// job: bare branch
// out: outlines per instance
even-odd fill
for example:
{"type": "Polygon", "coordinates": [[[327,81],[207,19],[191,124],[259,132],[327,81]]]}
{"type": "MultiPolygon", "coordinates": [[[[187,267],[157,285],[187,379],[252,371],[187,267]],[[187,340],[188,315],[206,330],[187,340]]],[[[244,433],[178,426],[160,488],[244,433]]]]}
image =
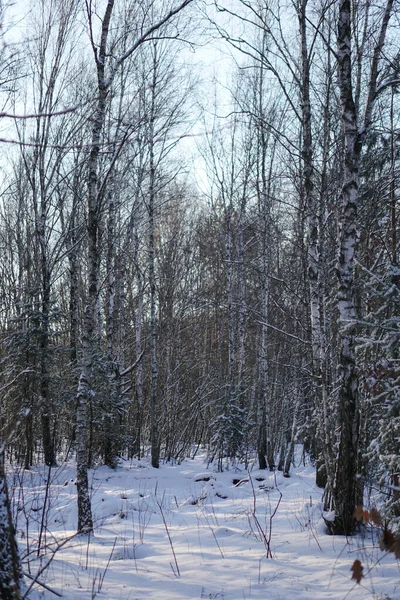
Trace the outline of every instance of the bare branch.
{"type": "MultiPolygon", "coordinates": [[[[175,8],[170,10],[167,14],[143,33],[136,41],[116,62],[108,78],[104,83],[105,87],[108,88],[111,84],[119,67],[123,64],[123,62],[131,56],[144,42],[149,41],[153,33],[157,31],[172,18],[194,1],[195,0],[185,0],[175,8]]],[[[109,0],[110,3],[113,0],[109,0]]]]}
{"type": "Polygon", "coordinates": [[[41,112],[33,114],[20,115],[9,113],[4,112],[0,112],[0,118],[23,119],[30,119],[47,118],[51,117],[60,116],[74,112],[80,108],[87,105],[90,102],[85,102],[85,103],[77,105],[73,107],[64,109],[59,111],[41,112]]]}

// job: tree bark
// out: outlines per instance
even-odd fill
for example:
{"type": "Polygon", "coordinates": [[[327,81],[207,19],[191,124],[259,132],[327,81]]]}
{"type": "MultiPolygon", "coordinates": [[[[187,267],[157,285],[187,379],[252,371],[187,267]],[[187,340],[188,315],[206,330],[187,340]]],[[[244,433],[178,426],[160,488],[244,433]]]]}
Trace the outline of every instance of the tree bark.
{"type": "Polygon", "coordinates": [[[352,87],[352,53],[351,0],[340,0],[339,5],[337,40],[337,57],[341,112],[341,119],[344,150],[339,230],[337,275],[339,285],[337,306],[339,317],[340,354],[339,365],[340,385],[338,411],[339,433],[338,455],[332,497],[333,506],[336,516],[331,528],[334,533],[349,535],[355,531],[354,508],[362,499],[361,474],[357,473],[360,418],[358,396],[359,379],[356,366],[355,341],[356,313],[354,299],[354,263],[356,254],[358,193],[359,185],[359,166],[363,140],[371,125],[373,110],[377,96],[378,66],[392,9],[393,0],[388,0],[382,20],[378,40],[373,54],[368,85],[368,96],[362,125],[358,128],[358,115],[352,87]]]}
{"type": "Polygon", "coordinates": [[[155,240],[154,209],[154,150],[151,150],[151,164],[150,171],[151,182],[149,194],[149,273],[150,295],[150,316],[151,340],[150,344],[151,360],[151,456],[151,463],[153,467],[158,468],[160,451],[158,428],[158,372],[157,349],[157,341],[158,335],[157,331],[156,294],[155,267],[155,240]]]}
{"type": "Polygon", "coordinates": [[[4,454],[3,449],[0,449],[0,598],[3,600],[20,600],[22,597],[21,589],[23,584],[22,572],[14,528],[12,521],[11,511],[4,465],[4,454]]]}
{"type": "Polygon", "coordinates": [[[78,512],[78,532],[90,532],[93,528],[93,524],[88,481],[88,447],[87,443],[88,427],[88,407],[92,396],[91,380],[94,357],[99,345],[97,321],[97,304],[99,288],[99,277],[100,249],[98,243],[100,211],[100,200],[98,192],[98,167],[101,136],[105,120],[106,101],[109,87],[105,81],[105,65],[109,28],[114,1],[108,0],[108,2],[102,22],[100,47],[95,52],[98,88],[97,104],[93,119],[93,124],[89,159],[88,164],[88,208],[87,225],[88,247],[88,287],[84,320],[83,347],[80,376],[77,395],[76,441],[78,512]]]}
{"type": "MultiPolygon", "coordinates": [[[[310,315],[314,389],[316,397],[316,409],[319,416],[319,437],[321,450],[329,486],[333,484],[333,470],[331,466],[331,454],[332,446],[330,442],[329,427],[327,415],[326,364],[325,347],[325,334],[322,321],[323,310],[322,305],[323,299],[321,295],[321,265],[320,248],[321,242],[320,221],[321,205],[317,196],[314,181],[315,173],[314,165],[312,131],[312,113],[310,95],[310,61],[307,40],[307,8],[308,0],[301,0],[298,15],[300,35],[301,57],[301,76],[300,80],[301,94],[302,138],[302,181],[307,218],[308,231],[307,240],[307,255],[308,277],[310,296],[310,315]]],[[[316,464],[321,464],[319,459],[316,464]]]]}

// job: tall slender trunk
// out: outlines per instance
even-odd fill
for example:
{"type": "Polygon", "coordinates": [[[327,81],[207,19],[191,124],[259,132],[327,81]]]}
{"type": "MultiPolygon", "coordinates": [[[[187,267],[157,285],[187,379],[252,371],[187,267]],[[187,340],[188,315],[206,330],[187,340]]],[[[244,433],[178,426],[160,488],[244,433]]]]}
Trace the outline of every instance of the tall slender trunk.
{"type": "MultiPolygon", "coordinates": [[[[139,361],[136,376],[136,398],[137,402],[136,421],[137,421],[135,447],[135,453],[140,460],[141,446],[142,411],[143,409],[143,361],[139,361]]],[[[140,272],[138,272],[137,279],[138,289],[137,291],[138,301],[135,318],[135,336],[136,356],[136,360],[138,360],[143,351],[142,344],[142,330],[143,308],[144,291],[143,286],[142,276],[140,272]]]]}
{"type": "Polygon", "coordinates": [[[115,191],[113,184],[113,176],[111,176],[111,183],[108,195],[108,211],[107,234],[107,243],[106,266],[107,278],[106,301],[106,334],[108,359],[113,360],[115,352],[116,316],[116,286],[115,257],[116,213],[115,191]]]}
{"type": "MultiPolygon", "coordinates": [[[[395,138],[394,115],[394,99],[395,91],[392,87],[391,93],[390,116],[391,140],[391,173],[390,188],[391,210],[391,247],[392,263],[393,267],[397,267],[397,222],[396,207],[397,203],[396,194],[396,173],[395,169],[396,161],[396,143],[395,138]]],[[[399,275],[397,272],[393,277],[394,283],[399,287],[400,279],[399,275]]]]}
{"type": "Polygon", "coordinates": [[[106,399],[107,407],[103,418],[102,449],[104,464],[112,468],[116,467],[116,457],[120,451],[119,418],[114,404],[120,401],[121,386],[119,377],[121,360],[117,339],[118,331],[118,318],[116,272],[117,268],[115,243],[116,233],[116,197],[115,175],[114,170],[109,177],[108,204],[107,239],[106,268],[107,277],[105,309],[107,352],[108,367],[114,374],[114,378],[108,378],[107,384],[106,399]]]}
{"type": "MultiPolygon", "coordinates": [[[[235,376],[236,354],[236,321],[234,295],[235,280],[233,269],[234,265],[233,254],[233,227],[232,218],[233,208],[231,204],[231,200],[227,211],[226,220],[225,249],[225,258],[227,278],[227,298],[228,320],[228,379],[226,405],[224,411],[224,416],[227,420],[228,430],[228,436],[226,449],[228,456],[234,457],[236,442],[234,405],[236,405],[236,380],[235,376]]],[[[221,435],[225,437],[225,431],[221,435]]]]}
{"type": "Polygon", "coordinates": [[[298,393],[295,401],[293,419],[291,433],[290,442],[289,446],[284,463],[284,467],[283,471],[284,477],[290,477],[290,467],[294,454],[298,424],[298,415],[300,407],[300,396],[298,393]]]}
{"type": "MultiPolygon", "coordinates": [[[[115,0],[108,0],[101,23],[100,44],[94,44],[92,2],[86,3],[91,40],[97,74],[97,99],[92,122],[92,131],[88,164],[87,228],[88,246],[88,275],[86,305],[85,311],[81,368],[77,394],[77,419],[76,434],[78,513],[78,532],[92,531],[93,526],[87,474],[88,464],[87,434],[88,428],[88,409],[91,398],[91,380],[94,358],[99,346],[99,328],[100,322],[98,318],[100,250],[99,244],[101,201],[100,194],[104,193],[99,184],[99,158],[101,137],[105,121],[105,112],[108,93],[117,72],[129,57],[160,28],[192,2],[192,0],[184,0],[161,17],[159,21],[151,25],[146,31],[142,32],[129,49],[118,58],[108,63],[110,56],[108,45],[109,28],[115,0]],[[106,62],[110,71],[106,74],[106,62]]],[[[149,176],[153,183],[153,197],[154,195],[154,172],[149,176]]],[[[152,382],[157,372],[155,367],[152,376],[152,382]]],[[[155,285],[152,294],[155,299],[155,285]]],[[[150,311],[155,312],[153,306],[150,311]]]]}
{"type": "MultiPolygon", "coordinates": [[[[258,434],[257,449],[259,469],[267,469],[267,462],[266,458],[268,450],[267,439],[267,409],[269,405],[269,369],[268,350],[269,296],[270,289],[269,280],[270,265],[269,256],[270,226],[270,193],[266,161],[267,157],[268,137],[264,121],[264,67],[262,62],[259,69],[258,96],[258,121],[257,125],[258,149],[258,182],[257,191],[259,208],[261,220],[260,235],[261,305],[260,357],[259,387],[258,396],[258,434]]],[[[266,40],[266,33],[264,33],[262,51],[265,52],[266,40]]],[[[268,460],[271,468],[271,455],[268,460]]]]}
{"type": "Polygon", "coordinates": [[[82,363],[77,395],[77,421],[76,428],[77,462],[78,521],[78,531],[91,531],[93,527],[87,475],[88,463],[87,434],[88,428],[88,409],[91,393],[91,378],[94,355],[98,346],[97,310],[99,263],[98,231],[99,227],[99,202],[97,190],[98,174],[98,161],[101,131],[104,123],[107,91],[100,87],[98,103],[92,133],[91,153],[89,159],[88,190],[88,286],[84,322],[82,363]]]}
{"type": "Polygon", "coordinates": [[[160,445],[158,426],[158,372],[157,349],[157,340],[158,336],[156,283],[155,268],[155,178],[156,174],[155,157],[154,120],[155,122],[155,98],[157,79],[157,58],[156,47],[154,44],[153,51],[153,63],[149,125],[150,163],[149,165],[150,173],[148,207],[149,217],[149,274],[150,296],[150,331],[151,340],[150,344],[151,360],[151,461],[152,467],[159,468],[160,445]]]}
{"type": "MultiPolygon", "coordinates": [[[[78,189],[78,178],[74,177],[73,201],[70,220],[69,224],[68,247],[69,275],[69,343],[72,368],[75,369],[77,364],[78,331],[79,309],[79,263],[77,243],[78,245],[77,225],[78,189]]],[[[77,164],[75,161],[75,169],[77,169],[77,164]]]]}
{"type": "MultiPolygon", "coordinates": [[[[39,333],[39,365],[40,375],[39,388],[40,392],[39,409],[41,423],[44,458],[45,465],[56,466],[55,450],[51,430],[49,380],[49,365],[50,355],[49,351],[50,333],[50,305],[51,283],[51,272],[48,255],[48,236],[47,219],[48,201],[44,177],[44,148],[41,155],[38,148],[34,160],[35,168],[32,169],[33,174],[30,178],[32,189],[35,214],[35,230],[40,259],[40,285],[41,299],[39,333]],[[39,186],[37,181],[35,171],[37,167],[39,177],[39,186]]],[[[39,124],[36,131],[39,138],[39,124]]]]}
{"type": "Polygon", "coordinates": [[[332,529],[335,533],[350,535],[354,529],[354,510],[356,503],[356,477],[359,425],[358,388],[358,376],[356,370],[355,343],[354,339],[356,316],[354,301],[354,260],[355,256],[359,176],[358,172],[361,147],[361,142],[358,135],[356,107],[353,98],[351,64],[351,0],[341,0],[339,4],[338,27],[338,67],[340,94],[342,128],[344,147],[343,174],[343,183],[341,192],[340,227],[338,246],[339,251],[337,273],[339,286],[338,301],[340,348],[339,368],[340,383],[338,411],[339,429],[339,439],[337,463],[332,498],[336,516],[332,529]]]}
{"type": "Polygon", "coordinates": [[[355,528],[354,509],[357,503],[362,502],[362,483],[356,469],[359,462],[359,454],[360,414],[358,402],[358,375],[356,366],[355,339],[356,313],[354,299],[354,263],[356,251],[357,231],[357,215],[359,176],[359,166],[363,140],[370,127],[377,94],[378,68],[394,0],[387,0],[376,45],[372,57],[368,87],[368,93],[363,122],[360,127],[358,120],[357,107],[354,99],[352,85],[352,57],[351,0],[340,0],[338,18],[337,55],[341,110],[341,119],[344,148],[343,173],[343,182],[341,196],[340,226],[338,243],[339,253],[337,271],[339,285],[337,306],[339,315],[340,357],[340,382],[338,415],[340,432],[336,473],[332,499],[336,515],[332,528],[335,533],[352,534],[355,528]]]}
{"type": "MultiPolygon", "coordinates": [[[[308,229],[307,253],[308,278],[310,294],[310,310],[311,338],[314,384],[316,399],[316,406],[319,417],[319,433],[318,440],[320,441],[325,473],[330,487],[333,483],[333,473],[331,455],[330,430],[327,413],[326,364],[325,349],[325,338],[323,322],[323,299],[321,293],[321,263],[320,248],[323,247],[320,218],[322,207],[317,195],[314,183],[314,166],[312,132],[312,115],[310,95],[310,62],[307,41],[307,6],[308,0],[301,0],[298,13],[301,51],[301,78],[302,154],[302,177],[308,229]]],[[[317,469],[322,462],[317,459],[317,469]]]]}
{"type": "Polygon", "coordinates": [[[42,278],[43,283],[42,296],[42,304],[40,346],[40,397],[41,405],[40,409],[41,418],[44,458],[46,466],[56,466],[56,461],[53,435],[51,431],[50,408],[49,377],[49,350],[50,306],[50,275],[44,251],[42,253],[42,278]]]}
{"type": "Polygon", "coordinates": [[[88,285],[84,320],[83,343],[81,366],[77,395],[76,442],[78,513],[78,532],[90,532],[93,528],[93,524],[88,479],[88,445],[87,441],[88,427],[88,407],[91,400],[91,380],[94,357],[99,344],[97,321],[97,305],[99,289],[99,277],[100,249],[98,244],[100,211],[100,200],[98,190],[99,175],[98,168],[101,136],[105,121],[106,101],[109,89],[105,82],[105,65],[107,42],[109,27],[114,1],[109,0],[102,23],[101,42],[96,58],[98,86],[97,104],[93,119],[91,146],[88,164],[88,204],[87,225],[88,247],[88,285]]]}

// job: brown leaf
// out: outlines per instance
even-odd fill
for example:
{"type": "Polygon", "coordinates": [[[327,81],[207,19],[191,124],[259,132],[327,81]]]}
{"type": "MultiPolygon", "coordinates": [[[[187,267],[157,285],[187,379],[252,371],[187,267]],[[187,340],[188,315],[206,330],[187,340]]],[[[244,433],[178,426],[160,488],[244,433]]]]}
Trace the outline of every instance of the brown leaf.
{"type": "Polygon", "coordinates": [[[379,545],[381,550],[384,551],[394,552],[394,547],[396,539],[395,536],[390,529],[385,529],[384,531],[379,545]]]}
{"type": "Polygon", "coordinates": [[[361,563],[358,559],[356,559],[353,564],[350,570],[353,572],[352,575],[351,579],[353,579],[359,584],[361,580],[363,577],[363,567],[361,563]]]}
{"type": "Polygon", "coordinates": [[[371,516],[368,510],[363,510],[363,519],[366,524],[370,522],[371,516]]]}
{"type": "Polygon", "coordinates": [[[396,558],[399,559],[400,559],[400,534],[395,535],[395,539],[394,543],[392,547],[392,551],[394,552],[396,558]]]}
{"type": "Polygon", "coordinates": [[[354,518],[359,522],[361,522],[363,520],[364,514],[363,507],[360,505],[358,505],[355,510],[354,513],[354,518]]]}
{"type": "Polygon", "coordinates": [[[376,508],[372,508],[370,512],[370,520],[376,525],[382,525],[382,520],[381,516],[379,512],[376,508]]]}

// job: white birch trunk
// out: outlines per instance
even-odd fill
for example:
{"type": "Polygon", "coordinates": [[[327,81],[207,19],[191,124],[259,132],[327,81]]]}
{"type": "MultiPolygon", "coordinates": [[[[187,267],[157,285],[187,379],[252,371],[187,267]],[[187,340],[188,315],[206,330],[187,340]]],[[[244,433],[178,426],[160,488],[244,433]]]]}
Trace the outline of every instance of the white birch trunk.
{"type": "Polygon", "coordinates": [[[388,0],[382,22],[379,37],[372,59],[367,102],[362,126],[358,129],[358,117],[352,89],[352,53],[351,4],[350,0],[339,0],[337,55],[341,110],[341,118],[344,147],[343,174],[340,214],[340,227],[338,244],[339,252],[337,271],[339,286],[337,305],[339,316],[340,356],[339,372],[340,382],[338,414],[339,424],[339,441],[335,480],[333,489],[332,500],[336,516],[335,520],[331,527],[334,533],[348,535],[354,532],[355,525],[354,512],[356,504],[363,500],[359,476],[357,472],[359,431],[358,379],[355,351],[355,336],[356,314],[354,302],[354,266],[357,236],[357,216],[360,156],[364,137],[370,126],[377,93],[378,62],[380,58],[392,7],[392,0],[388,0]]]}
{"type": "Polygon", "coordinates": [[[320,436],[322,443],[322,452],[329,488],[333,485],[332,448],[330,436],[330,426],[328,420],[326,378],[325,335],[323,320],[323,298],[321,294],[321,262],[320,249],[322,245],[322,233],[320,227],[321,203],[317,196],[314,183],[314,164],[312,138],[312,114],[310,96],[310,65],[307,42],[307,15],[306,11],[308,0],[301,0],[298,16],[299,22],[301,53],[301,87],[302,115],[302,171],[308,230],[307,250],[308,277],[310,293],[310,312],[313,371],[319,419],[320,436]]]}
{"type": "Polygon", "coordinates": [[[93,528],[93,524],[87,471],[88,467],[88,406],[92,396],[91,379],[94,356],[98,343],[97,312],[100,251],[98,244],[99,228],[98,166],[101,136],[105,120],[106,99],[108,92],[108,87],[105,82],[105,66],[108,34],[110,21],[114,3],[113,0],[108,1],[102,24],[100,49],[95,53],[97,72],[98,90],[97,104],[93,119],[91,146],[88,167],[88,212],[87,219],[88,249],[88,284],[84,323],[82,362],[77,394],[76,443],[78,511],[78,532],[90,532],[93,528]]]}
{"type": "MultiPolygon", "coordinates": [[[[88,262],[87,304],[85,310],[81,369],[77,395],[76,454],[77,466],[78,518],[78,532],[87,532],[92,530],[93,526],[87,474],[88,460],[87,432],[88,428],[88,408],[92,393],[91,380],[94,357],[99,340],[97,313],[99,282],[100,248],[99,249],[100,212],[98,188],[99,178],[98,169],[101,137],[105,121],[106,101],[110,87],[119,69],[130,56],[159,29],[193,1],[185,0],[170,10],[138,37],[128,50],[117,59],[111,56],[107,47],[110,22],[115,0],[108,0],[101,24],[100,45],[95,45],[93,37],[92,20],[93,16],[91,3],[87,3],[89,27],[97,74],[97,100],[92,121],[93,125],[88,164],[88,209],[87,214],[88,262]],[[106,73],[106,64],[109,58],[114,58],[108,65],[108,73],[106,73]]],[[[153,371],[152,382],[155,375],[153,371]]]]}

